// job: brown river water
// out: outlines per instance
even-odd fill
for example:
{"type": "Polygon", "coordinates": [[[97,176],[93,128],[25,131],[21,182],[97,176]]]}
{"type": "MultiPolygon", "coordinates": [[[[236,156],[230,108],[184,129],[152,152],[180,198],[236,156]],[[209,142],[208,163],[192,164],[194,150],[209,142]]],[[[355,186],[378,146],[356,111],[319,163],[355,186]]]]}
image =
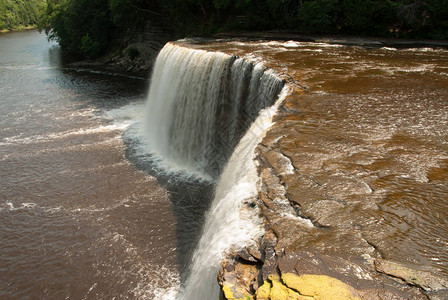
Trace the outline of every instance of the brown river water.
{"type": "MultiPolygon", "coordinates": [[[[298,175],[310,178],[340,205],[313,205],[315,194],[293,186],[298,183],[293,179],[285,179],[290,197],[303,205],[304,214],[318,218],[322,225],[348,232],[355,230],[384,257],[418,269],[427,269],[448,278],[448,53],[447,49],[344,46],[335,44],[288,42],[232,42],[207,43],[200,47],[233,53],[253,61],[260,61],[278,71],[281,76],[296,86],[296,95],[289,99],[277,118],[276,133],[280,138],[278,146],[291,161],[298,175]]],[[[331,248],[334,231],[317,239],[312,235],[296,243],[296,247],[319,251],[331,248]],[[318,245],[322,239],[324,246],[318,245]]],[[[344,246],[334,246],[337,251],[352,252],[349,239],[344,246]]]]}
{"type": "Polygon", "coordinates": [[[149,174],[151,167],[134,145],[138,144],[130,127],[133,121],[141,122],[148,86],[147,79],[95,71],[64,67],[66,58],[60,54],[59,46],[47,42],[45,36],[34,31],[0,34],[0,37],[0,236],[0,299],[147,299],[172,297],[179,284],[180,270],[185,269],[199,232],[209,193],[209,184],[161,176],[157,179],[149,174]]]}
{"type": "MultiPolygon", "coordinates": [[[[139,126],[149,84],[147,79],[66,67],[58,46],[46,42],[44,35],[30,32],[0,34],[0,299],[173,299],[186,270],[190,254],[196,243],[210,196],[211,184],[173,174],[161,174],[141,148],[139,126]]],[[[352,209],[334,216],[332,222],[362,226],[366,238],[388,258],[434,269],[448,277],[448,50],[426,49],[369,48],[298,42],[243,42],[227,41],[199,46],[209,49],[230,52],[277,69],[280,74],[308,90],[297,92],[287,111],[280,112],[277,125],[287,137],[279,145],[300,173],[312,176],[342,201],[353,203],[352,209]],[[351,180],[362,181],[364,185],[340,185],[351,180]]]]}

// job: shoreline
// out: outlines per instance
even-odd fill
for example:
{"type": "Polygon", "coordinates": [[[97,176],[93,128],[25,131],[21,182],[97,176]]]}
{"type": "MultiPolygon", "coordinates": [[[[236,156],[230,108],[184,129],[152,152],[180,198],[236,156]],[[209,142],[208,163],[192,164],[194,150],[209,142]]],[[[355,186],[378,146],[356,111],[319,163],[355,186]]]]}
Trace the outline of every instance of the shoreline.
{"type": "MultiPolygon", "coordinates": [[[[329,35],[316,35],[295,33],[279,32],[232,32],[216,34],[210,37],[195,37],[191,39],[196,43],[204,43],[224,41],[228,40],[251,41],[286,41],[309,42],[330,44],[371,48],[391,47],[399,49],[414,48],[431,48],[435,49],[439,48],[448,49],[448,41],[430,40],[392,39],[355,36],[329,35]]],[[[68,64],[67,67],[79,67],[119,73],[143,78],[149,80],[151,73],[152,67],[159,52],[166,43],[159,42],[155,44],[154,41],[140,41],[129,45],[123,50],[112,50],[101,57],[97,59],[81,59],[68,64]],[[136,59],[130,59],[125,53],[132,48],[137,48],[141,54],[136,59]]],[[[25,29],[30,30],[35,28],[25,29]]]]}
{"type": "Polygon", "coordinates": [[[37,26],[29,26],[25,27],[21,27],[12,29],[6,29],[0,30],[0,34],[3,33],[8,33],[24,31],[33,30],[37,30],[37,26]]]}

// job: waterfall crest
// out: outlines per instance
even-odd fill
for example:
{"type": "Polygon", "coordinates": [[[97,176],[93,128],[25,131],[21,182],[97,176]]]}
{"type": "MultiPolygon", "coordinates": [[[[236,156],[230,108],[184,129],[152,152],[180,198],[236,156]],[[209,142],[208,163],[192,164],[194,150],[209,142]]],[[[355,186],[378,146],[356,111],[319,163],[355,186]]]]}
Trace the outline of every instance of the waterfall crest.
{"type": "Polygon", "coordinates": [[[284,82],[269,72],[260,64],[255,65],[241,58],[222,53],[186,48],[169,42],[161,51],[157,58],[151,81],[146,111],[146,129],[151,148],[164,162],[169,168],[193,172],[207,178],[217,178],[242,135],[257,116],[260,110],[273,104],[283,86],[284,82]]]}
{"type": "Polygon", "coordinates": [[[259,180],[255,158],[255,148],[261,141],[267,130],[272,124],[272,118],[283,98],[287,93],[288,89],[284,88],[277,102],[272,106],[261,111],[259,115],[242,138],[232,155],[220,178],[211,207],[207,214],[206,221],[199,244],[194,254],[189,276],[185,284],[184,289],[178,299],[186,300],[191,299],[219,299],[219,287],[217,283],[217,275],[222,261],[229,250],[238,250],[261,237],[264,233],[259,215],[258,209],[248,209],[247,204],[254,203],[254,199],[257,195],[259,190],[259,180]]]}
{"type": "Polygon", "coordinates": [[[164,160],[168,167],[198,173],[210,178],[219,178],[212,204],[206,215],[206,220],[199,243],[194,253],[187,279],[177,298],[187,300],[194,299],[201,300],[218,299],[219,289],[217,282],[217,275],[221,261],[230,249],[236,250],[259,238],[263,232],[257,208],[249,208],[245,203],[253,203],[259,189],[258,175],[255,160],[255,149],[272,123],[272,118],[281,100],[277,100],[281,91],[285,94],[284,82],[260,64],[253,64],[241,58],[222,53],[186,48],[169,42],[162,50],[158,56],[153,74],[147,103],[146,126],[152,149],[164,160]]]}

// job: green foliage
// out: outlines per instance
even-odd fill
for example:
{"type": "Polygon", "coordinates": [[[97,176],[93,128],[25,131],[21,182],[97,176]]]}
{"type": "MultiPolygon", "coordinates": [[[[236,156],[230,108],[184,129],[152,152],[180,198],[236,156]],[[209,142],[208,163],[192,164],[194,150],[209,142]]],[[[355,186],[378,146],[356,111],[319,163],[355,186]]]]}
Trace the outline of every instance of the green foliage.
{"type": "Polygon", "coordinates": [[[316,0],[306,2],[300,7],[298,16],[301,23],[304,29],[314,32],[333,32],[337,31],[338,19],[340,12],[340,7],[338,4],[338,0],[316,0]]]}
{"type": "Polygon", "coordinates": [[[122,29],[137,29],[143,27],[145,22],[149,19],[153,19],[155,17],[160,17],[164,14],[162,13],[161,8],[160,2],[164,2],[160,0],[109,0],[109,7],[112,20],[115,26],[122,29]]]}
{"type": "Polygon", "coordinates": [[[108,0],[48,0],[47,7],[43,17],[39,25],[40,29],[45,31],[50,39],[56,40],[60,43],[62,47],[81,53],[89,57],[94,58],[102,54],[107,49],[114,34],[115,27],[110,17],[109,5],[108,0]]]}
{"type": "Polygon", "coordinates": [[[46,0],[0,0],[0,30],[10,30],[23,28],[37,25],[39,16],[44,9],[46,0]]]}
{"type": "Polygon", "coordinates": [[[448,40],[448,4],[446,0],[425,0],[424,5],[425,12],[424,14],[426,21],[422,28],[426,29],[429,33],[429,37],[435,39],[439,39],[448,40]]]}
{"type": "Polygon", "coordinates": [[[396,24],[397,20],[397,5],[390,1],[360,0],[345,0],[342,5],[343,15],[343,22],[342,26],[344,31],[348,33],[366,35],[386,35],[390,28],[396,24]]]}
{"type": "Polygon", "coordinates": [[[91,57],[95,57],[99,56],[101,49],[101,45],[90,37],[89,33],[87,33],[82,37],[81,41],[81,45],[80,50],[88,56],[91,57]]]}
{"type": "MultiPolygon", "coordinates": [[[[448,9],[447,0],[47,0],[46,8],[41,18],[39,27],[45,30],[49,38],[56,40],[64,47],[91,57],[99,56],[106,51],[117,37],[129,36],[135,32],[144,31],[148,25],[169,24],[173,32],[180,37],[192,35],[207,35],[226,30],[266,30],[277,29],[304,32],[313,32],[406,37],[448,39],[448,9]]],[[[19,17],[23,24],[36,22],[36,13],[40,12],[30,3],[41,3],[45,0],[4,0],[0,4],[0,11],[7,12],[0,16],[0,28],[18,21],[11,21],[19,17]],[[22,5],[23,15],[11,10],[12,3],[16,7],[22,5]]]]}

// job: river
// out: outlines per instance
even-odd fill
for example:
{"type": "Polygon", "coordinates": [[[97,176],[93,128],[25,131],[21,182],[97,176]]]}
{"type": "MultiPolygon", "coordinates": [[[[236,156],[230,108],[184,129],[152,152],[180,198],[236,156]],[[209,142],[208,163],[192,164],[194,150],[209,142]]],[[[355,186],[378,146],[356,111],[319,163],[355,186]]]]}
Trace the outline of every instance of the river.
{"type": "MultiPolygon", "coordinates": [[[[289,83],[292,91],[283,104],[267,137],[290,162],[280,174],[289,200],[282,209],[272,213],[274,230],[288,237],[280,241],[290,253],[305,251],[327,254],[335,252],[342,256],[371,254],[419,268],[428,268],[446,277],[448,273],[447,237],[448,87],[447,50],[405,49],[332,45],[323,43],[227,41],[210,42],[200,45],[182,42],[176,44],[235,54],[247,60],[228,55],[166,47],[167,59],[160,67],[160,84],[148,91],[149,81],[145,78],[69,66],[70,58],[36,31],[0,34],[0,299],[174,299],[182,282],[194,282],[194,289],[201,288],[203,262],[213,255],[208,291],[186,291],[186,295],[216,295],[215,275],[224,251],[230,247],[219,234],[240,238],[230,226],[239,222],[239,205],[247,191],[254,199],[258,187],[255,165],[250,164],[250,180],[232,182],[246,176],[244,169],[253,153],[246,148],[247,156],[234,154],[233,166],[218,183],[213,205],[223,204],[223,212],[234,210],[231,223],[213,206],[209,217],[193,268],[200,273],[187,278],[189,265],[212,199],[217,170],[221,171],[230,152],[211,173],[212,180],[196,176],[203,166],[195,162],[196,154],[205,154],[206,166],[214,164],[220,143],[233,149],[241,135],[260,109],[270,105],[283,84],[257,63],[261,61],[289,83]],[[156,146],[145,140],[145,112],[149,109],[152,129],[164,121],[165,139],[152,132],[156,146]],[[241,107],[257,106],[242,112],[222,100],[226,97],[241,107]],[[169,162],[188,165],[187,170],[171,170],[169,162]],[[196,108],[185,95],[199,95],[200,104],[196,108]],[[212,146],[214,152],[205,152],[196,145],[212,146]],[[185,93],[180,95],[170,86],[175,83],[185,93]],[[192,75],[177,71],[177,64],[192,75]],[[197,135],[205,131],[208,141],[197,135]],[[165,153],[173,144],[176,152],[165,153]],[[204,124],[212,124],[215,129],[203,128],[204,124]],[[206,100],[216,98],[217,106],[206,100]],[[159,149],[160,158],[150,149],[159,149]]],[[[252,228],[250,222],[256,205],[248,197],[249,215],[242,223],[243,228],[252,228]]],[[[261,235],[257,223],[255,229],[243,234],[241,244],[261,235]]],[[[254,148],[262,133],[257,133],[249,142],[254,148]]],[[[270,122],[258,128],[265,134],[270,122]]]]}
{"type": "MultiPolygon", "coordinates": [[[[192,239],[192,235],[178,239],[178,222],[172,207],[172,201],[178,201],[182,207],[183,195],[175,197],[175,187],[170,191],[147,172],[142,171],[144,163],[133,163],[132,136],[125,139],[124,135],[133,121],[141,119],[148,86],[147,79],[65,67],[59,46],[47,42],[45,36],[34,31],[0,34],[0,175],[0,299],[16,299],[153,298],[160,294],[175,293],[169,287],[176,287],[179,281],[179,267],[177,249],[182,241],[192,239]]],[[[183,186],[183,191],[194,194],[195,185],[183,186]]],[[[192,221],[187,231],[199,231],[192,221]]],[[[203,204],[187,203],[192,209],[203,204]]]]}

